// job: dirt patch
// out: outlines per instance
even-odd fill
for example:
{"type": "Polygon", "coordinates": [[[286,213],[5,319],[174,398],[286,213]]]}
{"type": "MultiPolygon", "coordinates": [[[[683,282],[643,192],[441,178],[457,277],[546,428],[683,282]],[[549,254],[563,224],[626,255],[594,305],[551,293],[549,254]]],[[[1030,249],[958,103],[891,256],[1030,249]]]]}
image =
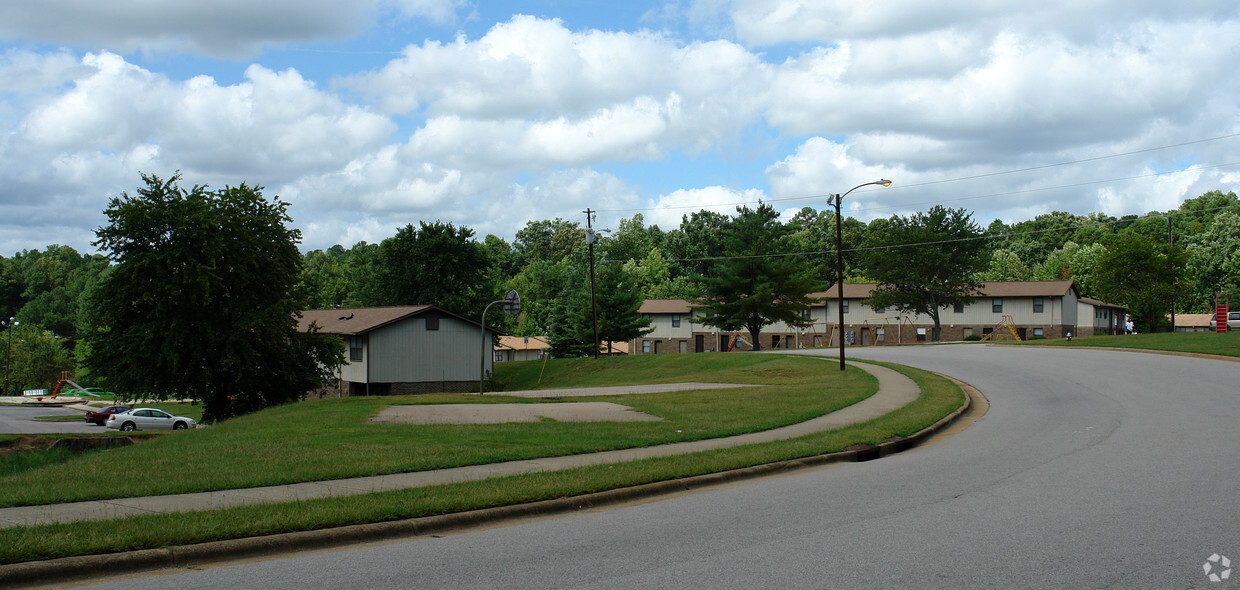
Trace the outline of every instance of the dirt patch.
{"type": "Polygon", "coordinates": [[[637,411],[623,405],[605,402],[570,402],[566,403],[493,404],[446,404],[390,406],[368,421],[373,424],[492,424],[549,420],[563,422],[601,422],[659,421],[663,418],[637,411]]]}
{"type": "Polygon", "coordinates": [[[35,452],[48,450],[52,448],[66,448],[76,454],[92,450],[132,445],[138,441],[129,437],[66,437],[68,438],[23,436],[13,439],[0,441],[0,455],[22,452],[35,452]]]}

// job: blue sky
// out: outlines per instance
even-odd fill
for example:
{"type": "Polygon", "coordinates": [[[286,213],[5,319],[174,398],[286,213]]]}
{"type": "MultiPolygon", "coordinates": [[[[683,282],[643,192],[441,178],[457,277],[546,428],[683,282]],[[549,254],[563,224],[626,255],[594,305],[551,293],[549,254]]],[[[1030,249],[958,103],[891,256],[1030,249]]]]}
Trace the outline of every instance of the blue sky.
{"type": "Polygon", "coordinates": [[[0,255],[60,242],[87,253],[109,198],[137,188],[141,173],[183,174],[185,184],[259,184],[288,202],[307,249],[381,241],[409,222],[442,220],[509,239],[529,220],[560,217],[584,222],[583,209],[600,209],[603,228],[637,213],[667,229],[697,208],[732,213],[736,203],[774,202],[789,215],[802,206],[826,209],[825,195],[882,177],[894,180],[892,188],[856,191],[844,206],[860,220],[912,213],[936,204],[967,207],[983,226],[993,220],[1018,221],[1055,210],[1126,215],[1169,209],[1208,190],[1235,190],[1240,177],[1240,8],[1232,1],[989,2],[690,0],[671,2],[469,2],[465,0],[226,0],[203,4],[163,0],[45,0],[0,5],[0,255]]]}

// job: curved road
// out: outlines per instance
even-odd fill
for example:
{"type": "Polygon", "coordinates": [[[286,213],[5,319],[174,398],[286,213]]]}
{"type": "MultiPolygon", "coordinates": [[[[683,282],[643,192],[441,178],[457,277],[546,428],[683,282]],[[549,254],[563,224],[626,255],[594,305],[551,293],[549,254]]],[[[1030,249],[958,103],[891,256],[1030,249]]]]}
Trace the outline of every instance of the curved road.
{"type": "Polygon", "coordinates": [[[950,588],[973,587],[1034,588],[1240,588],[1240,363],[1115,351],[946,345],[852,350],[850,356],[893,361],[940,372],[977,386],[990,400],[990,411],[971,427],[943,442],[872,462],[818,469],[630,506],[457,534],[131,579],[115,587],[278,588],[601,588],[950,588]],[[1223,556],[1238,569],[1228,580],[1221,579],[1223,556]],[[1212,583],[1203,567],[1217,553],[1210,571],[1222,581],[1212,583]]]}

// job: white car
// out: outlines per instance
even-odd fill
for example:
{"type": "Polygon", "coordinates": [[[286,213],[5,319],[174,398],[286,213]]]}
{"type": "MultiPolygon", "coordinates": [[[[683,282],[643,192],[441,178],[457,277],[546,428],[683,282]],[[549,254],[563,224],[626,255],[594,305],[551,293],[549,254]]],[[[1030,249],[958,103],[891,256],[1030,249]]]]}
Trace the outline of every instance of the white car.
{"type": "Polygon", "coordinates": [[[169,429],[178,430],[196,428],[197,424],[194,420],[186,417],[176,416],[162,410],[154,408],[136,408],[126,412],[110,415],[106,423],[106,428],[124,431],[169,429]]]}

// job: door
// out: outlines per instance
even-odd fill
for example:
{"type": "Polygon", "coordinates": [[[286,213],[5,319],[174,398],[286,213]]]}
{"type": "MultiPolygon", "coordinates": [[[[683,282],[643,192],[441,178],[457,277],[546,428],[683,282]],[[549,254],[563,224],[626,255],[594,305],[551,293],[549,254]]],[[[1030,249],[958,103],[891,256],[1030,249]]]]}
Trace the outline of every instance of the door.
{"type": "Polygon", "coordinates": [[[694,336],[695,344],[695,352],[701,353],[705,351],[704,344],[704,335],[699,334],[694,336]]]}

